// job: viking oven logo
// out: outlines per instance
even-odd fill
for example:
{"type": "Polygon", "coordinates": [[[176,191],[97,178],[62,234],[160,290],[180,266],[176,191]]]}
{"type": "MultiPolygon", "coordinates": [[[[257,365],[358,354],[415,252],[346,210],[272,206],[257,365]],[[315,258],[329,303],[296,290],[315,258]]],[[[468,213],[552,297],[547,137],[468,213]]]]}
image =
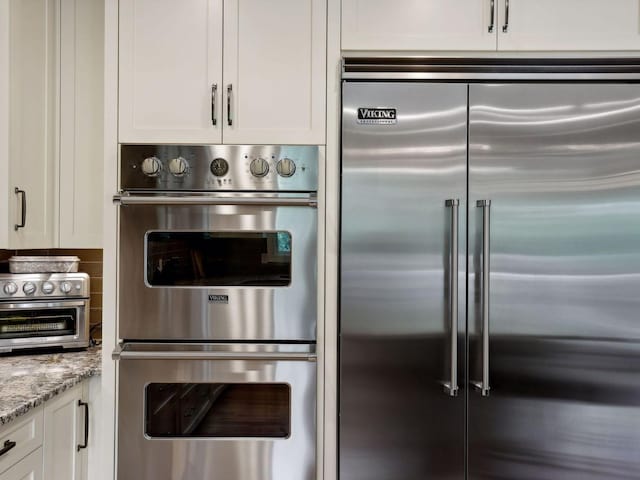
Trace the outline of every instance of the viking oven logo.
{"type": "Polygon", "coordinates": [[[228,304],[228,295],[208,295],[208,299],[210,303],[224,304],[228,304]]]}
{"type": "Polygon", "coordinates": [[[368,108],[360,107],[358,110],[357,124],[366,124],[371,125],[375,124],[380,125],[389,125],[398,123],[397,122],[396,108],[368,108]]]}

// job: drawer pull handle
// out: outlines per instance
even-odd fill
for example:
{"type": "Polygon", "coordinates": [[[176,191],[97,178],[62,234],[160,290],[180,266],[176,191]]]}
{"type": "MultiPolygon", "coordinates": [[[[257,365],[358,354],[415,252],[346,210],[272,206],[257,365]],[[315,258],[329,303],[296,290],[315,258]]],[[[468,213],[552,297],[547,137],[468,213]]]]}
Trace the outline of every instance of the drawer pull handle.
{"type": "Polygon", "coordinates": [[[7,453],[17,445],[16,441],[6,440],[3,447],[0,451],[0,456],[1,456],[7,453]]]}
{"type": "Polygon", "coordinates": [[[77,445],[77,449],[78,453],[81,449],[86,449],[88,445],[89,429],[89,404],[78,399],[78,406],[81,406],[85,408],[84,423],[84,440],[83,444],[77,445]]]}

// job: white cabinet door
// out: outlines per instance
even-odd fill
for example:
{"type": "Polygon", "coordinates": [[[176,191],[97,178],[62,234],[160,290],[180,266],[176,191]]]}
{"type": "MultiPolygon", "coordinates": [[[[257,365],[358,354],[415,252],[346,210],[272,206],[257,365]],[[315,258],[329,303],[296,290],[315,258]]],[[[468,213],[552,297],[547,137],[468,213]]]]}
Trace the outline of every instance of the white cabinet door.
{"type": "Polygon", "coordinates": [[[251,143],[294,144],[323,144],[325,135],[326,35],[326,0],[224,0],[224,94],[225,98],[223,142],[235,144],[251,143]]]}
{"type": "Polygon", "coordinates": [[[57,176],[55,172],[57,144],[55,132],[57,92],[56,25],[55,2],[47,0],[10,0],[9,9],[10,14],[9,101],[9,198],[4,200],[9,202],[8,228],[9,232],[9,248],[49,248],[55,243],[57,220],[57,176]],[[24,226],[16,229],[15,225],[21,225],[24,218],[24,226]]]}
{"type": "Polygon", "coordinates": [[[80,384],[59,395],[45,404],[44,413],[44,480],[85,480],[86,449],[78,450],[78,446],[84,443],[84,408],[79,403],[83,398],[83,384],[80,384]]]}
{"type": "Polygon", "coordinates": [[[342,50],[442,50],[483,50],[494,51],[496,47],[497,0],[342,0],[342,50]]]}
{"type": "Polygon", "coordinates": [[[60,161],[59,178],[60,184],[59,245],[64,248],[99,248],[102,244],[103,163],[102,159],[103,117],[103,62],[104,0],[60,0],[61,8],[60,49],[60,161]]]}
{"type": "Polygon", "coordinates": [[[0,480],[43,480],[43,465],[42,461],[43,457],[42,447],[40,447],[9,469],[0,475],[0,480]]]}
{"type": "Polygon", "coordinates": [[[124,143],[163,142],[168,143],[221,143],[222,35],[222,0],[119,0],[119,142],[124,143]],[[217,85],[217,98],[212,98],[212,85],[217,85]],[[212,105],[215,101],[216,107],[213,113],[212,105]]]}
{"type": "Polygon", "coordinates": [[[502,51],[523,51],[618,50],[640,50],[640,0],[499,0],[499,18],[498,49],[502,51]],[[503,26],[507,25],[506,32],[503,26]]]}

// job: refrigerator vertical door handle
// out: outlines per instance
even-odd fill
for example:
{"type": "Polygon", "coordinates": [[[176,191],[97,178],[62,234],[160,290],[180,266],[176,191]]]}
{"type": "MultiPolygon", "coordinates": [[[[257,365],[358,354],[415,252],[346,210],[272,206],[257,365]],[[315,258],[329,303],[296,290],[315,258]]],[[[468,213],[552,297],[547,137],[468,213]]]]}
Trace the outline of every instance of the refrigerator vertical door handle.
{"type": "Polygon", "coordinates": [[[459,199],[450,199],[445,201],[445,206],[450,207],[451,211],[450,224],[449,272],[449,297],[450,351],[450,380],[444,383],[444,392],[451,396],[457,396],[459,388],[458,383],[457,358],[458,329],[457,325],[458,321],[458,228],[459,206],[459,199]]]}
{"type": "Polygon", "coordinates": [[[490,285],[490,210],[491,200],[478,200],[476,206],[483,209],[482,220],[483,229],[482,236],[482,264],[481,287],[481,308],[482,342],[482,380],[473,384],[476,389],[479,390],[482,396],[489,396],[490,385],[489,380],[489,311],[490,285]]]}

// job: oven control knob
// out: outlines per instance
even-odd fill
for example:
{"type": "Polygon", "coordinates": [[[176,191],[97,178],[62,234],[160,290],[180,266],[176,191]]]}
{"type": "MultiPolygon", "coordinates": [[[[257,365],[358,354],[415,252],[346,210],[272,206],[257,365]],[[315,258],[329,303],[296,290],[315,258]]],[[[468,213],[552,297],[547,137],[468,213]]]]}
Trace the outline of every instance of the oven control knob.
{"type": "Polygon", "coordinates": [[[153,177],[157,177],[160,173],[162,169],[162,164],[158,158],[154,156],[155,157],[149,157],[144,159],[141,166],[142,171],[146,176],[153,177]]]}
{"type": "Polygon", "coordinates": [[[217,177],[221,177],[227,174],[229,169],[229,165],[227,161],[223,158],[217,158],[213,159],[210,165],[210,170],[213,175],[217,177]]]}
{"type": "Polygon", "coordinates": [[[251,161],[250,167],[250,171],[253,176],[258,177],[263,177],[267,175],[269,171],[269,165],[266,159],[261,158],[257,158],[251,161]]]}
{"type": "Polygon", "coordinates": [[[26,282],[23,286],[23,290],[24,294],[28,295],[32,295],[34,294],[36,290],[36,286],[34,283],[30,282],[26,282]]]}
{"type": "Polygon", "coordinates": [[[55,288],[54,284],[48,281],[46,281],[42,284],[41,288],[42,292],[47,295],[52,294],[55,289],[55,288]]]}
{"type": "Polygon", "coordinates": [[[284,158],[279,160],[276,166],[277,173],[283,177],[290,177],[294,174],[296,170],[296,166],[294,161],[288,158],[284,158]]]}
{"type": "Polygon", "coordinates": [[[169,163],[169,170],[175,177],[180,177],[186,174],[189,166],[187,161],[182,157],[178,157],[173,159],[169,163]]]}
{"type": "Polygon", "coordinates": [[[4,285],[3,290],[6,295],[13,295],[17,292],[18,288],[16,284],[13,282],[9,282],[4,285]]]}
{"type": "Polygon", "coordinates": [[[71,293],[72,287],[71,283],[67,281],[63,281],[60,285],[60,289],[62,293],[67,294],[71,293]]]}

